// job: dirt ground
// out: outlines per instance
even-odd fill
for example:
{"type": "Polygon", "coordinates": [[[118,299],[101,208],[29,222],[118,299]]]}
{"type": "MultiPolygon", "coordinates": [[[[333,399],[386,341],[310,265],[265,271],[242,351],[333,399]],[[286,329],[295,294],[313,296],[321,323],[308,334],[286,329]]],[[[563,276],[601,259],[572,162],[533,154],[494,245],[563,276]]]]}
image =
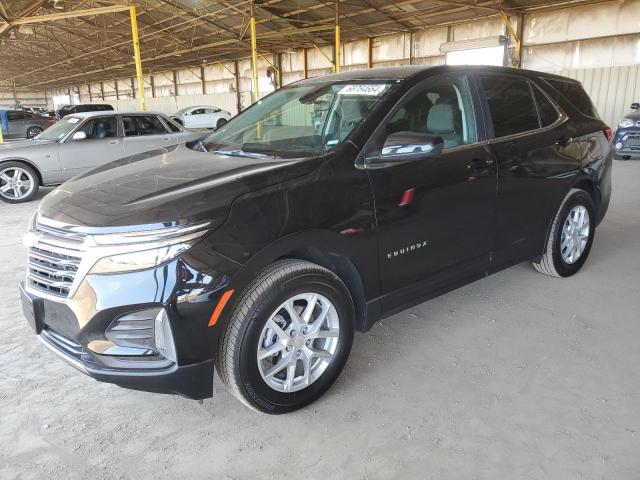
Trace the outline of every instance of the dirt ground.
{"type": "Polygon", "coordinates": [[[56,358],[37,341],[22,316],[16,285],[24,276],[25,254],[20,240],[37,201],[20,205],[0,204],[0,257],[6,268],[0,290],[0,479],[305,479],[359,480],[388,479],[621,479],[640,479],[640,162],[614,162],[614,194],[609,214],[598,230],[591,256],[584,269],[572,279],[554,279],[537,273],[525,263],[386,319],[368,333],[357,335],[350,360],[335,386],[319,401],[298,413],[275,417],[251,412],[227,393],[216,378],[214,397],[201,404],[183,398],[130,391],[91,380],[56,358]]]}

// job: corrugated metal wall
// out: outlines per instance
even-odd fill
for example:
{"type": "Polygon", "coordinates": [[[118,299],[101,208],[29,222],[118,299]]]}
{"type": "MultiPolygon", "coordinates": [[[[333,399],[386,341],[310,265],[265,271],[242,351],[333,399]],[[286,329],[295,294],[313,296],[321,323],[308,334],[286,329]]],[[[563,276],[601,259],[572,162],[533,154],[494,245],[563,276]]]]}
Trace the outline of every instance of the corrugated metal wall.
{"type": "Polygon", "coordinates": [[[630,103],[640,101],[640,64],[623,67],[563,70],[556,73],[573,78],[581,82],[592,99],[604,121],[613,128],[617,126],[624,114],[629,111],[630,103]]]}

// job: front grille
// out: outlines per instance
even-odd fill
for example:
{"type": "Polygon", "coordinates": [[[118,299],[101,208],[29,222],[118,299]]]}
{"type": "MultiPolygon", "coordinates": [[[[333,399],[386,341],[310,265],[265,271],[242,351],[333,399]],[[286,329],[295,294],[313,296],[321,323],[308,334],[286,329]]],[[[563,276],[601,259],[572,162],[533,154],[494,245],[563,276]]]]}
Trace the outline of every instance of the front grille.
{"type": "Polygon", "coordinates": [[[81,259],[84,235],[73,232],[69,232],[38,224],[34,232],[39,236],[37,242],[29,248],[28,255],[27,284],[34,289],[59,297],[68,297],[81,259]]]}
{"type": "Polygon", "coordinates": [[[624,149],[640,150],[640,136],[628,136],[624,141],[624,149]]]}

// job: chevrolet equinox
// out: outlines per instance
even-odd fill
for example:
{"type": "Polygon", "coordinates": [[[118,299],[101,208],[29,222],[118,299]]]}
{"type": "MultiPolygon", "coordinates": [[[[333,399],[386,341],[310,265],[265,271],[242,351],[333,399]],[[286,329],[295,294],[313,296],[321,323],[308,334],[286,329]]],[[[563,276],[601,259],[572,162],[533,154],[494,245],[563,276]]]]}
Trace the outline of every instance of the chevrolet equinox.
{"type": "Polygon", "coordinates": [[[199,140],[131,155],[71,179],[43,199],[24,238],[28,254],[26,280],[20,287],[24,313],[41,342],[67,362],[96,379],[125,387],[202,399],[212,396],[214,367],[230,392],[251,408],[268,413],[285,413],[307,405],[328,390],[347,362],[355,331],[368,331],[378,319],[523,261],[530,261],[539,272],[565,278],[579,271],[589,255],[596,227],[607,211],[611,192],[611,131],[601,120],[578,81],[538,72],[505,68],[440,66],[387,68],[348,72],[295,82],[263,98],[214,133],[199,140]]]}

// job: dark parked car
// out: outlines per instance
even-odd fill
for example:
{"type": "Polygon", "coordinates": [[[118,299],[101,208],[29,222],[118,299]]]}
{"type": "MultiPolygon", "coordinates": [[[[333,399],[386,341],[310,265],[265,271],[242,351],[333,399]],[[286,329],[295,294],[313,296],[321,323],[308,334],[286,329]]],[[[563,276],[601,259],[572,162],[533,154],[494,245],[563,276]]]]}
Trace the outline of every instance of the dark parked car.
{"type": "Polygon", "coordinates": [[[60,108],[57,113],[58,118],[62,118],[68,115],[72,114],[88,112],[105,111],[113,111],[114,109],[112,105],[106,104],[79,104],[75,105],[68,105],[60,108]]]}
{"type": "Polygon", "coordinates": [[[3,128],[3,136],[5,139],[26,138],[33,138],[55,123],[54,119],[48,118],[29,112],[21,110],[9,110],[6,112],[8,119],[8,133],[3,128]]]}
{"type": "Polygon", "coordinates": [[[251,408],[271,413],[289,412],[315,400],[331,386],[348,359],[355,331],[367,331],[380,318],[523,261],[531,261],[539,272],[564,278],[579,271],[587,259],[598,224],[607,212],[611,191],[610,129],[599,119],[579,82],[542,73],[504,68],[439,66],[390,68],[348,72],[301,81],[270,94],[205,139],[127,157],[77,177],[44,198],[25,239],[29,256],[26,280],[21,288],[24,312],[39,339],[56,354],[93,378],[127,387],[203,399],[212,395],[214,365],[229,391],[251,408]]]}
{"type": "Polygon", "coordinates": [[[616,131],[613,142],[615,158],[621,160],[628,160],[632,158],[640,158],[640,103],[632,103],[631,110],[620,123],[616,131]]]}

